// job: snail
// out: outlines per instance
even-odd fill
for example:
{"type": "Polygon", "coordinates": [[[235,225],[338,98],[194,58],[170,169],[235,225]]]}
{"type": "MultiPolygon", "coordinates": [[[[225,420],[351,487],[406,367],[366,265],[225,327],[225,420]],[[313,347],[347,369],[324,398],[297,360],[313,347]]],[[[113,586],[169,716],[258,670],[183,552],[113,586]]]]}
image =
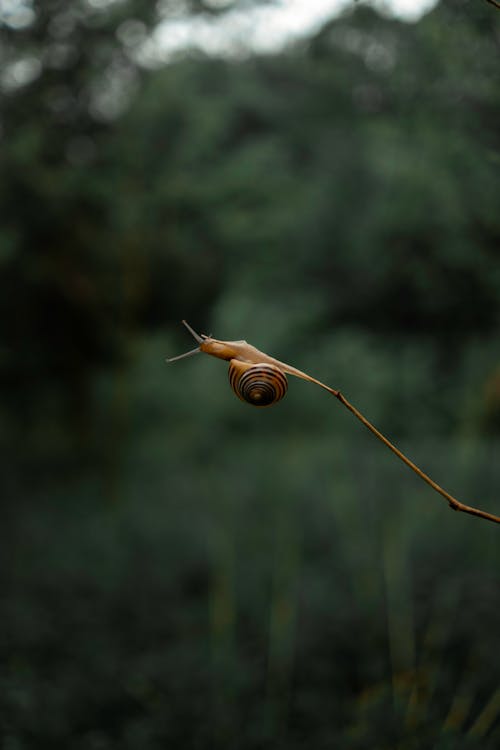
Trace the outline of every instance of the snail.
{"type": "Polygon", "coordinates": [[[209,336],[197,334],[186,321],[182,321],[198,343],[198,347],[186,353],[166,360],[172,362],[203,352],[224,360],[229,361],[229,380],[234,393],[242,400],[254,406],[262,407],[274,404],[285,396],[288,386],[286,375],[293,375],[317,384],[331,391],[328,387],[301,371],[274,358],[260,351],[243,340],[235,341],[220,341],[209,336]]]}
{"type": "Polygon", "coordinates": [[[202,352],[229,362],[229,379],[232,390],[243,401],[257,407],[263,407],[275,404],[285,396],[288,386],[287,375],[291,375],[317,385],[332,395],[358,419],[373,434],[404,463],[447,501],[451,509],[480,517],[500,524],[500,517],[460,502],[427,475],[391,442],[359,411],[346,399],[340,391],[332,388],[297,368],[282,362],[262,352],[244,340],[230,341],[221,341],[210,336],[197,334],[184,319],[182,322],[197,342],[197,347],[185,353],[165,360],[170,363],[202,352]]]}

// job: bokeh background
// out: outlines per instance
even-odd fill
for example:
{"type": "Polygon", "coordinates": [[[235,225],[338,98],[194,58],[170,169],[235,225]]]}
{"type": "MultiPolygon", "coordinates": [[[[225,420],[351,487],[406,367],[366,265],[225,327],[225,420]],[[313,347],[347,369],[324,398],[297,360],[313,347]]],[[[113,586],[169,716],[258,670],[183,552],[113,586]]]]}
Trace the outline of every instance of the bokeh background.
{"type": "Polygon", "coordinates": [[[164,359],[194,346],[179,320],[222,339],[243,339],[337,387],[385,433],[459,499],[500,515],[500,64],[500,11],[484,0],[446,0],[410,22],[383,8],[349,4],[309,32],[255,51],[245,33],[209,35],[234,12],[251,19],[254,3],[188,1],[14,0],[0,3],[0,370],[1,374],[0,719],[3,749],[152,750],[159,748],[481,750],[500,747],[500,527],[450,510],[444,501],[399,462],[327,393],[295,379],[284,402],[263,411],[244,405],[230,393],[225,363],[203,356],[166,366],[164,359]]]}

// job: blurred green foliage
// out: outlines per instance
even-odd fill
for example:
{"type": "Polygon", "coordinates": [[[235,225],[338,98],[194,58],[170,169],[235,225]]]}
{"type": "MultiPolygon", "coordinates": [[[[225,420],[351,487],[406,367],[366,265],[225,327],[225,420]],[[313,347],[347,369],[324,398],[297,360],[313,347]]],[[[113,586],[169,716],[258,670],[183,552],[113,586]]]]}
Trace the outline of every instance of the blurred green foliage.
{"type": "MultiPolygon", "coordinates": [[[[33,4],[33,23],[2,25],[0,141],[0,434],[3,438],[0,616],[0,732],[5,750],[46,747],[97,750],[112,748],[341,748],[389,750],[492,750],[500,744],[499,569],[498,528],[451,511],[329,397],[305,383],[292,382],[286,401],[271,410],[249,409],[230,394],[224,364],[203,356],[167,368],[163,359],[191,346],[179,318],[221,339],[243,339],[339,388],[436,480],[464,501],[499,513],[500,349],[499,179],[500,147],[499,14],[486,3],[445,1],[415,25],[397,22],[360,5],[325,26],[315,37],[268,56],[215,60],[194,51],[158,69],[141,65],[138,47],[173,3],[53,1],[33,4]]],[[[183,4],[187,13],[224,11],[199,1],[183,4]]]]}

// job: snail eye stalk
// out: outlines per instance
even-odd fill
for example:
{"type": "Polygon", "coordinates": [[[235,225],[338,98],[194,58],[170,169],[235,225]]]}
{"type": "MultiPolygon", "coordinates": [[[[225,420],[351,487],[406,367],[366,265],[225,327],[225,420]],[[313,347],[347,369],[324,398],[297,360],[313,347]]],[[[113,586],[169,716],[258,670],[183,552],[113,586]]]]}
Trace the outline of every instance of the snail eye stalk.
{"type": "Polygon", "coordinates": [[[194,355],[200,353],[201,350],[197,346],[196,348],[185,353],[174,357],[172,358],[166,358],[165,362],[169,363],[177,361],[194,355]]]}
{"type": "MultiPolygon", "coordinates": [[[[166,358],[165,362],[170,363],[176,361],[195,355],[201,351],[199,347],[196,348],[185,353],[172,358],[166,358]]],[[[201,336],[193,330],[186,320],[181,321],[187,329],[192,335],[199,344],[203,343],[203,341],[208,337],[204,336],[201,336]]]]}
{"type": "Polygon", "coordinates": [[[182,320],[183,324],[192,335],[198,343],[202,343],[203,339],[208,337],[204,336],[201,336],[193,330],[186,320],[182,320]]]}

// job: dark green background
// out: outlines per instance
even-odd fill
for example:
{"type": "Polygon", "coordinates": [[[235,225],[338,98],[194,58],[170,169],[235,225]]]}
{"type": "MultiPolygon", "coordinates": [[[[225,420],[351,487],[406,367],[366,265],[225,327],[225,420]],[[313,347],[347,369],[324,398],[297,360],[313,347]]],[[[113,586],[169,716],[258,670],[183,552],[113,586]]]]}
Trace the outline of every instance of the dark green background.
{"type": "MultiPolygon", "coordinates": [[[[0,338],[1,412],[0,720],[3,750],[38,748],[89,750],[170,748],[420,750],[492,750],[500,745],[500,527],[456,512],[388,452],[339,403],[312,385],[293,379],[286,400],[272,409],[254,410],[230,394],[225,363],[203,356],[166,366],[164,359],[194,346],[179,319],[221,339],[243,339],[319,378],[342,392],[435,479],[463,501],[500,515],[500,117],[499,12],[487,2],[446,0],[416,24],[404,24],[357,5],[315,35],[274,55],[214,60],[194,51],[160,68],[138,65],[137,46],[158,21],[155,3],[128,0],[94,10],[80,0],[34,2],[35,22],[26,28],[0,27],[2,82],[0,124],[0,338]]],[[[187,12],[203,12],[203,2],[191,2],[187,12]]]]}

